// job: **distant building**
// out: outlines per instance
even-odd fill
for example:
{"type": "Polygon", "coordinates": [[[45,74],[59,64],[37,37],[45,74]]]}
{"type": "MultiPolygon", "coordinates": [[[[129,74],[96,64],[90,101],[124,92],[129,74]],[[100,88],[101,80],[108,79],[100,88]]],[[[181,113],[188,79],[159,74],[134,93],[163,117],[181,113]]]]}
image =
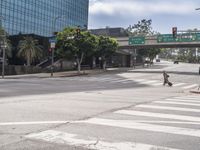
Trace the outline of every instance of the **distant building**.
{"type": "Polygon", "coordinates": [[[98,35],[108,36],[115,37],[124,37],[128,36],[128,34],[124,28],[119,28],[121,27],[117,28],[113,28],[106,27],[106,28],[96,29],[92,29],[89,31],[93,34],[98,35]]]}
{"type": "MultiPolygon", "coordinates": [[[[109,66],[118,67],[130,67],[131,65],[131,57],[130,50],[122,49],[118,49],[117,53],[115,55],[114,54],[112,58],[108,60],[108,64],[109,66]]],[[[125,37],[128,37],[129,36],[126,30],[123,28],[117,27],[119,28],[115,28],[105,27],[107,28],[95,29],[91,29],[90,31],[92,34],[106,36],[112,37],[117,39],[125,37]]]]}
{"type": "Polygon", "coordinates": [[[61,31],[64,27],[69,26],[79,26],[83,28],[88,26],[88,14],[89,0],[0,0],[0,15],[4,18],[2,21],[3,28],[5,28],[9,35],[28,34],[33,34],[46,37],[51,36],[54,30],[61,31]],[[55,21],[55,27],[53,26],[55,21]]]}

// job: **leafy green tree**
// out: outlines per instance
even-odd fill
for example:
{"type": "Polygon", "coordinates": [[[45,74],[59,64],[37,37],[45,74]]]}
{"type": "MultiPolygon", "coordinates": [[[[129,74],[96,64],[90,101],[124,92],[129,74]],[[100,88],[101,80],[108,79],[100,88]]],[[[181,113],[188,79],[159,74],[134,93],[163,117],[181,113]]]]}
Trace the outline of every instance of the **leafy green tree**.
{"type": "MultiPolygon", "coordinates": [[[[152,20],[150,19],[148,20],[144,19],[140,21],[139,20],[137,24],[133,24],[135,25],[129,27],[128,29],[131,34],[129,35],[136,36],[149,36],[155,34],[160,34],[153,31],[152,24],[152,20]]],[[[148,57],[152,63],[153,60],[156,56],[158,54],[161,52],[161,49],[151,48],[149,49],[139,49],[138,52],[140,56],[144,57],[148,57]]]]}
{"type": "Polygon", "coordinates": [[[19,49],[18,54],[19,57],[23,57],[27,62],[27,66],[30,66],[32,62],[36,59],[40,59],[42,57],[43,53],[42,47],[43,46],[39,45],[38,40],[34,39],[31,37],[24,37],[24,40],[22,40],[19,42],[18,49],[19,49]]]}
{"type": "Polygon", "coordinates": [[[6,57],[12,57],[12,46],[10,40],[6,37],[8,37],[8,35],[5,30],[1,27],[0,28],[0,42],[5,43],[6,47],[5,51],[6,57]]]}
{"type": "Polygon", "coordinates": [[[161,52],[161,49],[157,48],[158,49],[154,48],[149,48],[151,49],[141,49],[138,51],[139,55],[143,56],[144,57],[148,57],[150,60],[150,62],[153,62],[153,60],[156,56],[157,55],[161,52]]]}
{"type": "Polygon", "coordinates": [[[118,44],[116,40],[112,38],[101,36],[100,35],[99,40],[98,50],[97,52],[98,56],[102,58],[101,59],[103,63],[103,68],[105,71],[106,67],[106,60],[113,55],[116,51],[118,47],[118,44]]]}
{"type": "Polygon", "coordinates": [[[66,58],[71,59],[76,61],[77,65],[78,73],[80,73],[81,69],[81,65],[85,57],[90,55],[96,50],[98,43],[97,37],[89,32],[87,31],[82,31],[81,30],[80,35],[77,36],[77,32],[75,28],[65,28],[64,31],[60,32],[57,37],[58,40],[56,54],[61,58],[66,58]]]}
{"type": "Polygon", "coordinates": [[[129,26],[127,30],[128,30],[131,35],[142,36],[150,35],[154,34],[154,31],[152,31],[152,20],[150,19],[148,20],[144,19],[140,21],[137,22],[139,23],[129,26]]]}

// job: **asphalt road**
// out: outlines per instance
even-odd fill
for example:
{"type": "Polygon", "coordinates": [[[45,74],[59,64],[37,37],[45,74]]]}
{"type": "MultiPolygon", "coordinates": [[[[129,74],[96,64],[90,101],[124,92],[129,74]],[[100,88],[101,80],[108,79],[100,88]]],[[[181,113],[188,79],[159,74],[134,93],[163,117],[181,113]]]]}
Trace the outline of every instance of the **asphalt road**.
{"type": "Polygon", "coordinates": [[[200,80],[198,73],[199,65],[193,64],[174,64],[170,62],[162,62],[156,64],[152,67],[125,71],[111,71],[101,74],[77,77],[48,78],[5,79],[0,80],[0,150],[7,150],[85,150],[89,149],[108,150],[199,150],[200,144],[200,132],[199,128],[200,120],[200,101],[199,103],[200,96],[191,94],[187,91],[198,87],[200,80]],[[162,86],[162,70],[166,70],[170,76],[169,80],[173,82],[174,87],[162,86]]]}

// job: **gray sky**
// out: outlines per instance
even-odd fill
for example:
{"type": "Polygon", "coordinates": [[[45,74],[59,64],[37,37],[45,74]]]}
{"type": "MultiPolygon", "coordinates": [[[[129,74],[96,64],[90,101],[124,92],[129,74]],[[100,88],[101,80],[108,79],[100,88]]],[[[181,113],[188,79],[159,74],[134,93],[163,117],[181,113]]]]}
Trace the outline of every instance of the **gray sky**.
{"type": "Polygon", "coordinates": [[[194,9],[200,7],[200,0],[90,0],[89,17],[89,28],[102,28],[107,26],[112,27],[127,27],[136,23],[140,20],[145,19],[152,19],[153,23],[153,29],[161,33],[171,33],[171,27],[178,27],[178,30],[184,30],[197,28],[200,29],[200,11],[197,11],[194,9]]]}

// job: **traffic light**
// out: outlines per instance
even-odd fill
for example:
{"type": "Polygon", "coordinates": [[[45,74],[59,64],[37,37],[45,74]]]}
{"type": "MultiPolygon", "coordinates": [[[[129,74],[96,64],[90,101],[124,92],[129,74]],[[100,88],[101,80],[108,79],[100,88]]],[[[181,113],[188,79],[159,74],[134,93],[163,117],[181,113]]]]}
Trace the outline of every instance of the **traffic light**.
{"type": "Polygon", "coordinates": [[[76,31],[76,37],[79,38],[80,38],[81,32],[80,28],[77,28],[76,31]]]}
{"type": "Polygon", "coordinates": [[[177,36],[177,27],[173,27],[172,30],[173,38],[176,38],[177,36]]]}

